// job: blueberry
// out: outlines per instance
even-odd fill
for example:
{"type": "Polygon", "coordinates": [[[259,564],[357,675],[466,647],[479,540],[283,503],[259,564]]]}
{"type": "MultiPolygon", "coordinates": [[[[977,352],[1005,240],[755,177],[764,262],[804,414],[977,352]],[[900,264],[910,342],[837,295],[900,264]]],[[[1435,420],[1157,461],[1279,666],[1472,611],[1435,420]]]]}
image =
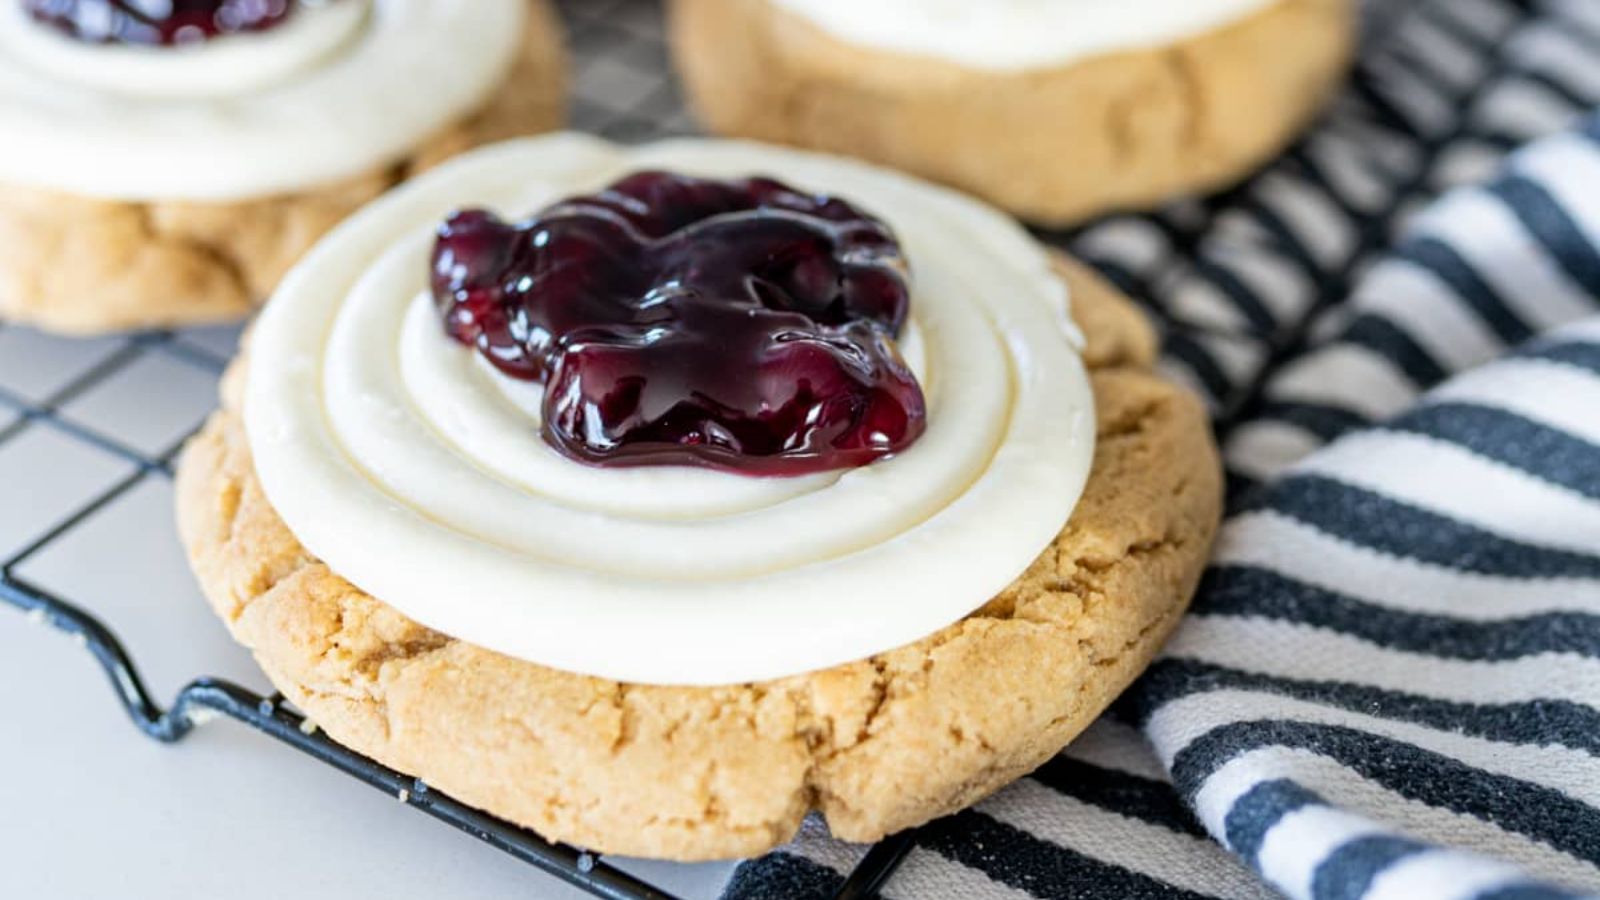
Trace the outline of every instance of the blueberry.
{"type": "Polygon", "coordinates": [[[432,291],[448,335],[477,349],[509,376],[545,383],[543,437],[570,458],[601,465],[693,464],[755,475],[794,475],[859,466],[903,450],[924,431],[924,394],[892,344],[908,313],[909,294],[898,244],[887,226],[841,199],[801,193],[767,177],[733,181],[692,178],[665,172],[640,172],[591,195],[568,198],[519,223],[508,223],[483,210],[457,211],[440,227],[432,258],[432,291]]]}
{"type": "Polygon", "coordinates": [[[26,9],[35,20],[51,25],[69,36],[88,43],[115,43],[145,45],[175,45],[234,33],[265,30],[278,24],[289,15],[294,4],[293,0],[163,0],[156,2],[133,0],[23,0],[26,9]]]}

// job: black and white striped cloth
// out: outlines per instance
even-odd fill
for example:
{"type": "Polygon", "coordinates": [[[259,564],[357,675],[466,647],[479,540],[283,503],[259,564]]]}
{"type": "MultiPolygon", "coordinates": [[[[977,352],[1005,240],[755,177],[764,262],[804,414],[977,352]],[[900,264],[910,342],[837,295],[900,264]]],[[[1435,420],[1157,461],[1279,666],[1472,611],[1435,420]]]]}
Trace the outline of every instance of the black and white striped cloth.
{"type": "MultiPolygon", "coordinates": [[[[907,861],[882,891],[889,898],[1242,898],[1539,900],[1600,895],[1600,116],[1572,123],[1600,102],[1600,0],[1402,0],[1378,7],[1356,79],[1331,116],[1276,166],[1227,195],[1147,217],[1117,217],[1063,239],[1151,306],[1166,327],[1167,368],[1213,401],[1235,490],[1230,517],[1192,613],[1161,659],[1114,709],[1054,761],[973,809],[919,830],[907,861]]],[[[737,869],[728,898],[829,897],[864,853],[810,822],[792,845],[737,869]]]]}

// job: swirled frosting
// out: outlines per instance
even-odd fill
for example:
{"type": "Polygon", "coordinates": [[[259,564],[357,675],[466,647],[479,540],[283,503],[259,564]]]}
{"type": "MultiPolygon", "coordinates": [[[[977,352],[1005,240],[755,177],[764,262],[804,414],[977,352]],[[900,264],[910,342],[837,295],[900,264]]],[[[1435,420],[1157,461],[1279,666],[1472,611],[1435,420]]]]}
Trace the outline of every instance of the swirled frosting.
{"type": "Polygon", "coordinates": [[[843,41],[888,51],[939,58],[974,68],[1001,71],[1064,65],[1092,56],[1124,50],[1158,47],[1222,27],[1273,4],[1276,0],[974,0],[770,0],[782,8],[808,20],[843,41]]]}
{"type": "Polygon", "coordinates": [[[231,201],[301,190],[373,170],[404,156],[431,135],[481,105],[506,77],[523,38],[527,0],[337,0],[299,10],[274,28],[173,47],[81,43],[30,17],[18,2],[0,3],[0,132],[6,143],[0,158],[0,181],[106,199],[231,201]]]}
{"type": "Polygon", "coordinates": [[[1093,407],[1061,283],[1042,249],[1008,218],[959,195],[859,163],[736,142],[680,141],[628,149],[572,134],[506,143],[461,157],[378,201],[325,239],[284,281],[253,333],[245,406],[248,438],[265,494],[298,538],[342,576],[426,625],[469,642],[550,667],[633,682],[706,685],[780,677],[853,660],[915,640],[971,612],[1016,578],[1059,531],[1082,490],[1093,448],[1093,407]],[[514,217],[645,168],[722,178],[770,175],[803,189],[840,196],[885,220],[900,237],[913,274],[911,316],[901,349],[927,396],[927,430],[907,451],[861,468],[790,478],[757,478],[697,467],[588,467],[558,453],[538,435],[539,386],[503,376],[471,350],[441,335],[427,289],[433,226],[454,208],[473,205],[514,217]]]}

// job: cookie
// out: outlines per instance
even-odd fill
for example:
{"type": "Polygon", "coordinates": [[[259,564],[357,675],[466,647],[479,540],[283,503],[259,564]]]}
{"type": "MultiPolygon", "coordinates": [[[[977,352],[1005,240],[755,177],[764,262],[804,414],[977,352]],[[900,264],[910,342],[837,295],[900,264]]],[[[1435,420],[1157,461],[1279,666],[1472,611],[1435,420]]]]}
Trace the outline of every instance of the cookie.
{"type": "Polygon", "coordinates": [[[1148,325],[1112,288],[1074,263],[1060,262],[1082,328],[1098,412],[1098,441],[1088,487],[1058,538],[1014,583],[969,617],[907,646],[847,665],[773,681],[711,688],[636,685],[571,674],[502,656],[425,628],[342,579],[305,550],[266,501],[252,464],[240,417],[244,359],[225,378],[222,408],[190,444],[178,468],[177,499],[180,534],[205,595],[237,640],[249,647],[274,684],[334,739],[467,802],[554,839],[607,852],[692,861],[758,854],[789,839],[807,812],[818,809],[841,839],[869,841],[964,807],[1044,762],[1092,721],[1146,665],[1179,619],[1207,558],[1222,502],[1219,464],[1204,411],[1195,397],[1150,373],[1155,344],[1148,325]]]}
{"type": "Polygon", "coordinates": [[[480,110],[434,136],[400,162],[312,190],[237,202],[117,202],[15,185],[0,185],[0,317],[59,333],[83,335],[112,331],[221,322],[243,317],[268,296],[279,279],[316,240],[362,205],[412,175],[473,146],[556,128],[563,118],[564,63],[560,22],[545,0],[533,0],[522,49],[502,86],[480,110]]]}
{"type": "Polygon", "coordinates": [[[1145,208],[1178,195],[1214,190],[1235,181],[1283,149],[1329,97],[1353,50],[1355,6],[1350,0],[1276,0],[1230,23],[1158,47],[1101,53],[1064,64],[1001,70],[845,41],[775,0],[673,0],[670,19],[674,57],[694,109],[711,131],[859,156],[955,186],[1039,224],[1065,226],[1108,211],[1145,208]]]}

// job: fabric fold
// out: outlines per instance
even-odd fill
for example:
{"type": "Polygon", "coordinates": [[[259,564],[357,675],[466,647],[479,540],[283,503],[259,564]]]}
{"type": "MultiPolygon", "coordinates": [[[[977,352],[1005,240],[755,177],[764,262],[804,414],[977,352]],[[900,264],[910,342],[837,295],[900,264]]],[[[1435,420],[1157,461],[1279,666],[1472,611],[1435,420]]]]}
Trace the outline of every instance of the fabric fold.
{"type": "MultiPolygon", "coordinates": [[[[1111,711],[1052,763],[967,812],[916,831],[913,851],[882,892],[885,897],[1247,897],[1529,900],[1600,895],[1600,116],[1560,131],[1579,110],[1600,103],[1600,12],[1587,0],[1416,2],[1370,42],[1355,82],[1324,124],[1259,179],[1199,206],[1106,221],[1068,238],[1070,244],[1156,311],[1166,331],[1166,369],[1211,397],[1234,485],[1229,517],[1191,614],[1160,660],[1111,711]]],[[[867,849],[834,842],[814,820],[783,852],[740,866],[728,897],[830,896],[867,849]]]]}

